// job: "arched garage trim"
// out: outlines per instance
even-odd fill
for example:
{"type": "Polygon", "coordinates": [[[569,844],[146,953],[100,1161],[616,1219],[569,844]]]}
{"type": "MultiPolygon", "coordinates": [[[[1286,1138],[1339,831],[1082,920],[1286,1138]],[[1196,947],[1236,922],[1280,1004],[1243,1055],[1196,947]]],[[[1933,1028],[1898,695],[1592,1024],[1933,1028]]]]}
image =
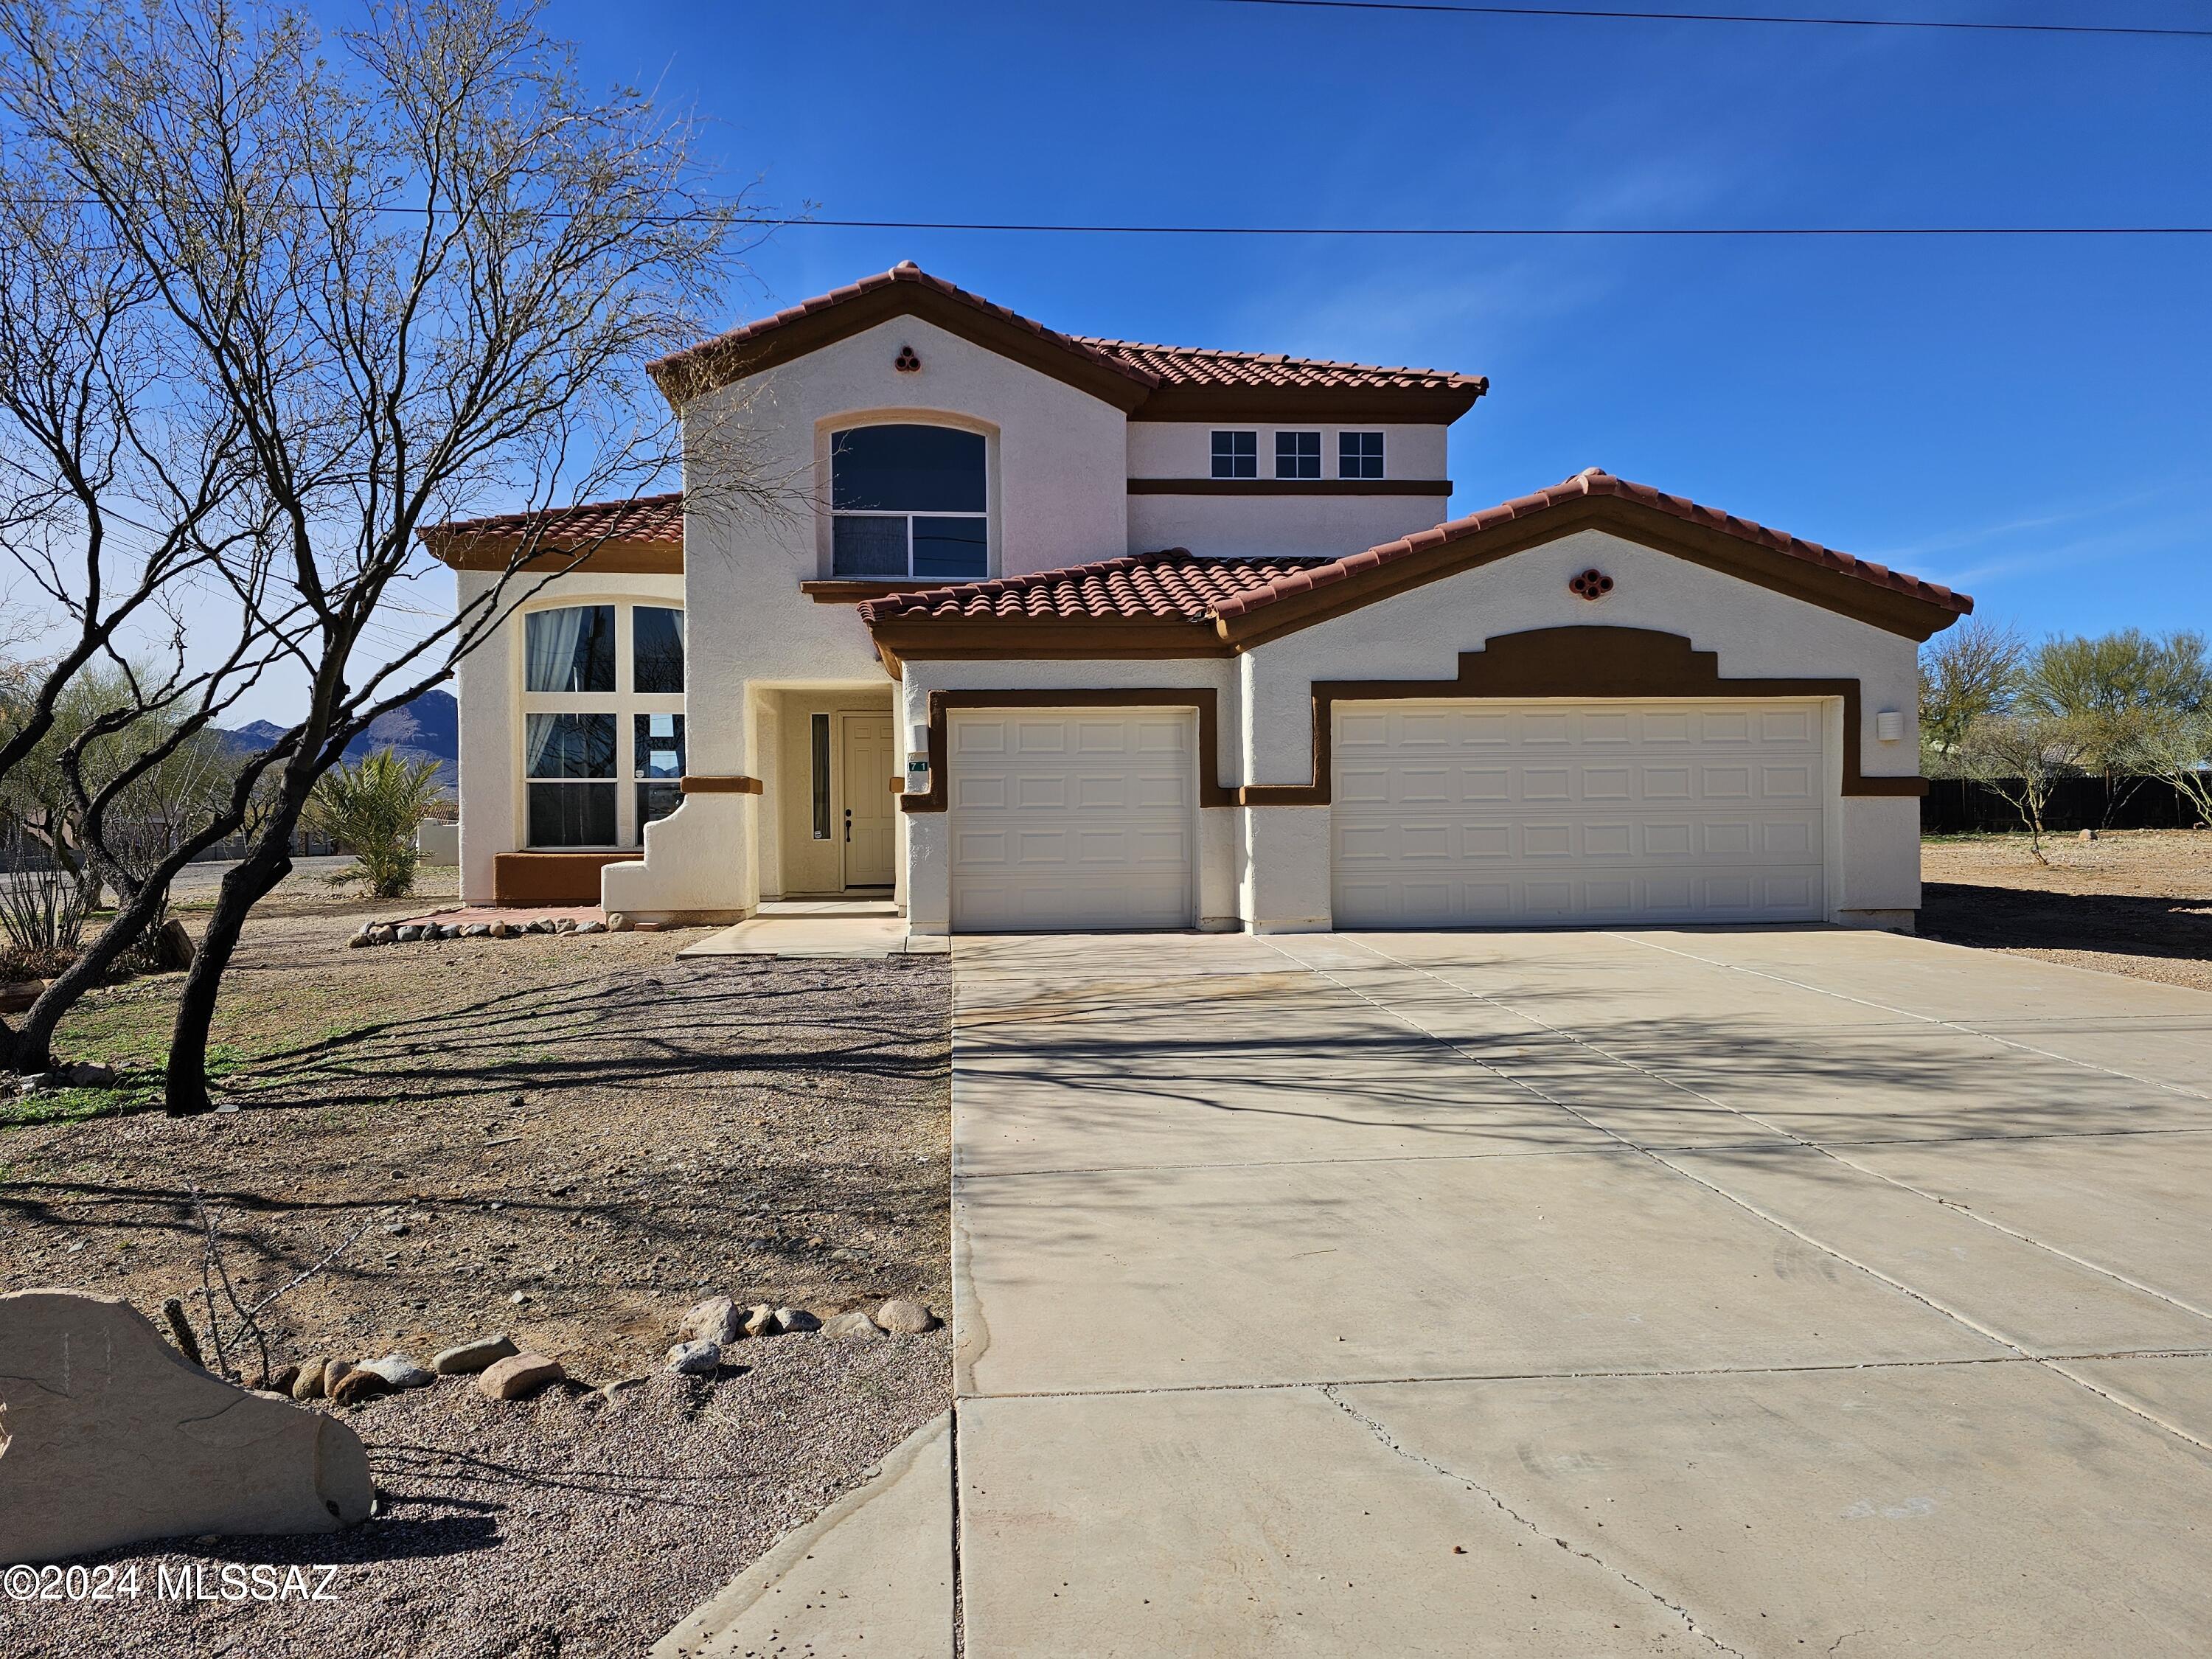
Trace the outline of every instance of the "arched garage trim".
{"type": "Polygon", "coordinates": [[[1861,770],[1861,684],[1856,678],[1729,678],[1720,676],[1717,653],[1697,650],[1687,638],[1655,630],[1575,625],[1492,637],[1482,650],[1462,653],[1455,679],[1315,682],[1312,686],[1314,782],[1302,785],[1245,785],[1237,793],[1239,804],[1249,805],[1328,805],[1332,800],[1331,711],[1338,702],[1463,698],[1516,700],[1559,697],[1632,699],[1727,697],[1839,698],[1843,704],[1842,794],[1846,797],[1922,796],[1929,786],[1920,776],[1866,776],[1861,770]]]}

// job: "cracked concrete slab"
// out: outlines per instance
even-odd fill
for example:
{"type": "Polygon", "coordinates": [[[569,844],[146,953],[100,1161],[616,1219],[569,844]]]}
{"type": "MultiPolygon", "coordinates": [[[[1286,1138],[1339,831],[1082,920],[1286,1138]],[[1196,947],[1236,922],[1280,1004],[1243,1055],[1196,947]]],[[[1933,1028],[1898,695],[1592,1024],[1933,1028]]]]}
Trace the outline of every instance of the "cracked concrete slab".
{"type": "Polygon", "coordinates": [[[1954,1358],[1996,1354],[1998,1345],[1802,1243],[1630,1150],[1592,1155],[1056,1174],[961,1182],[957,1207],[969,1255],[968,1296],[988,1319],[993,1341],[960,1383],[978,1394],[1313,1382],[1340,1378],[1954,1358]]]}
{"type": "Polygon", "coordinates": [[[956,950],[954,1237],[963,1598],[969,1654],[1512,1651],[1529,1654],[2178,1651],[2203,1629],[2212,1522],[2212,1002],[2198,994],[1892,937],[1814,930],[961,942],[956,950]],[[1474,1579],[1439,1571],[1425,1553],[1438,1523],[1468,1527],[1474,1579]]]}
{"type": "Polygon", "coordinates": [[[965,1652],[981,1659],[1091,1659],[1133,1655],[1253,1659],[1367,1654],[1570,1659],[1605,1653],[1682,1656],[1714,1651],[1661,1599],[1540,1534],[1467,1486],[1395,1452],[1318,1389],[968,1401],[961,1406],[962,1552],[965,1652]]]}
{"type": "Polygon", "coordinates": [[[2032,1364],[1785,1374],[1390,1385],[1340,1390],[1412,1452],[1492,1491],[1536,1527],[1689,1607],[1718,1646],[1743,1654],[1921,1652],[2001,1659],[2197,1651],[2212,1621],[2212,1539],[2178,1518],[2203,1514],[2208,1467],[2204,1453],[2131,1416],[2094,1405],[2075,1383],[2032,1364]]]}

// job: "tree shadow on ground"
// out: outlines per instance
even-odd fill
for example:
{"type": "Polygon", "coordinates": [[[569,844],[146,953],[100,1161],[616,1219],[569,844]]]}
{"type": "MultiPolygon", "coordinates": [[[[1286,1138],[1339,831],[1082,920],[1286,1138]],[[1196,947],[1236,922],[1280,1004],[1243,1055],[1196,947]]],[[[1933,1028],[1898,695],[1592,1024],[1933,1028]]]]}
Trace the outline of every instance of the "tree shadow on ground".
{"type": "Polygon", "coordinates": [[[1929,881],[1924,884],[1918,927],[1927,937],[1979,947],[2069,950],[2133,956],[2152,956],[2212,963],[2212,898],[2089,894],[1929,881]]]}

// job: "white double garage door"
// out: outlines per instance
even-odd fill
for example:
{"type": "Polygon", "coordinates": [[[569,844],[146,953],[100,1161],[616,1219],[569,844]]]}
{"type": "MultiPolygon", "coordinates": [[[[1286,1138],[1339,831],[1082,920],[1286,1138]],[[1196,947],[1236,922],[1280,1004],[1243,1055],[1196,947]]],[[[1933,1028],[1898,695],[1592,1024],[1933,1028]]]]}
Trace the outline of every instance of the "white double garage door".
{"type": "MultiPolygon", "coordinates": [[[[1330,887],[1334,925],[1342,929],[1817,920],[1825,915],[1831,781],[1823,703],[1814,701],[1361,703],[1340,707],[1334,716],[1330,887]]],[[[1196,922],[1197,720],[1188,709],[957,711],[951,717],[948,756],[952,924],[957,931],[1184,928],[1196,922]]]]}

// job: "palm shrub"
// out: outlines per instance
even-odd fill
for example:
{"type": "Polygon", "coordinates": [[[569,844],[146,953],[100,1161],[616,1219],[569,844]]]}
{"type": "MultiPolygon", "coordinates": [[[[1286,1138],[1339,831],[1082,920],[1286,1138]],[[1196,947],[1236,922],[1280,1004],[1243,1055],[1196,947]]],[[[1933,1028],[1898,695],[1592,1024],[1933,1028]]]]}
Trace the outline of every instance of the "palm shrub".
{"type": "Polygon", "coordinates": [[[371,751],[355,764],[340,763],[317,781],[306,813],[311,826],[327,835],[356,858],[365,897],[398,898],[410,892],[417,860],[415,838],[417,825],[441,793],[435,760],[406,761],[388,746],[371,751]]]}

